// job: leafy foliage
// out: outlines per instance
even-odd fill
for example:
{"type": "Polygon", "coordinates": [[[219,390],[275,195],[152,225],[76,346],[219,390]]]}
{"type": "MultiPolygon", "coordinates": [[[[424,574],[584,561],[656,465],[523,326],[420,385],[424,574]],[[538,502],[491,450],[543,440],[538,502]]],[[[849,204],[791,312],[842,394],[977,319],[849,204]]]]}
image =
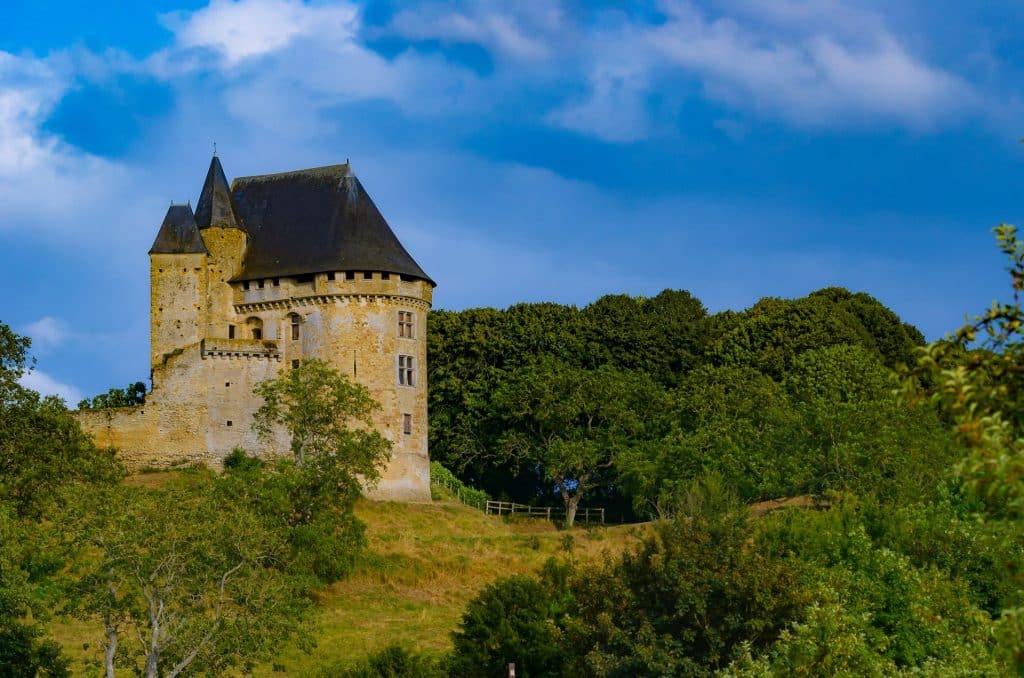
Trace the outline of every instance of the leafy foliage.
{"type": "Polygon", "coordinates": [[[78,404],[78,409],[97,409],[126,407],[144,404],[147,390],[145,383],[140,381],[129,384],[125,389],[112,388],[106,393],[82,400],[78,404]]]}

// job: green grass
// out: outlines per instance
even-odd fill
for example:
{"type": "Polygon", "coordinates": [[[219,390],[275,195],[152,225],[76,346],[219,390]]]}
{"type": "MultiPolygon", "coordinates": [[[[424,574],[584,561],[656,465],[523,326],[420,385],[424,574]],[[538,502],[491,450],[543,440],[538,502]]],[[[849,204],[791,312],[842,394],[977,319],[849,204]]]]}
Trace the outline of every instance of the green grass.
{"type": "MultiPolygon", "coordinates": [[[[315,616],[316,648],[308,654],[293,643],[285,643],[274,663],[285,666],[287,675],[304,675],[325,664],[354,662],[371,652],[396,643],[423,652],[444,652],[451,648],[451,632],[455,630],[467,602],[487,584],[502,576],[535,572],[550,556],[565,555],[563,533],[552,524],[534,520],[506,521],[452,501],[436,501],[425,505],[361,500],[355,512],[367,525],[368,546],[353,576],[320,592],[315,616]]],[[[51,631],[75,660],[75,675],[86,673],[86,662],[101,660],[100,625],[74,621],[51,624],[51,631]]],[[[598,558],[604,552],[616,553],[637,539],[640,529],[632,525],[573,530],[572,553],[578,559],[598,558]]],[[[159,473],[129,480],[141,484],[160,483],[159,473]]],[[[256,676],[281,676],[267,664],[256,668],[256,676]]]]}

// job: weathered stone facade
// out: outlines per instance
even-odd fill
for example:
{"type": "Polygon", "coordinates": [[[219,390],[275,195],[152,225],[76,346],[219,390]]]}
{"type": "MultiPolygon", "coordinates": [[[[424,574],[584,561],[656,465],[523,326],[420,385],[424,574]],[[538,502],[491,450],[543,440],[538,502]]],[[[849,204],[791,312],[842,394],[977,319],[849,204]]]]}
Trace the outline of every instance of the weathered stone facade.
{"type": "Polygon", "coordinates": [[[253,415],[262,402],[253,392],[255,385],[306,358],[321,358],[366,387],[381,406],[374,418],[375,427],[393,443],[392,458],[372,496],[400,500],[429,500],[427,421],[426,321],[434,284],[405,252],[346,165],[236,180],[229,190],[218,159],[214,158],[194,216],[190,207],[172,206],[150,253],[152,389],[142,406],[78,412],[79,419],[100,445],[116,446],[129,467],[160,467],[182,462],[202,462],[218,467],[235,446],[263,456],[288,455],[288,439],[283,431],[263,440],[253,430],[253,415]],[[294,233],[294,238],[277,258],[267,242],[294,233]],[[294,218],[325,222],[294,226],[294,218]],[[262,262],[246,261],[255,249],[262,262]]]}

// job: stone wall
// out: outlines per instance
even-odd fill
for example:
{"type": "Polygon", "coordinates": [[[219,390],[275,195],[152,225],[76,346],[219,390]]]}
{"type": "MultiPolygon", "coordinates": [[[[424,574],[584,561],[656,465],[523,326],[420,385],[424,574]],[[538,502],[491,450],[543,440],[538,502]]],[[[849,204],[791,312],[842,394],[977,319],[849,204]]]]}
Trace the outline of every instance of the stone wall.
{"type": "MultiPolygon", "coordinates": [[[[427,432],[426,316],[431,304],[431,284],[380,273],[321,273],[307,278],[278,278],[244,284],[220,282],[230,262],[196,268],[188,258],[205,255],[153,255],[153,388],[144,406],[80,412],[78,418],[99,444],[118,447],[125,462],[133,468],[166,466],[181,462],[203,462],[217,468],[235,446],[262,456],[289,455],[288,436],[281,430],[268,441],[256,436],[252,418],[262,401],[252,392],[257,382],[273,377],[302,358],[319,357],[366,387],[382,407],[374,416],[374,425],[393,445],[392,457],[371,497],[398,500],[428,500],[430,495],[427,432]],[[196,294],[221,307],[230,292],[231,308],[214,313],[195,307],[192,317],[203,335],[189,342],[188,318],[196,294]],[[398,356],[413,358],[414,384],[398,384],[398,356]],[[399,336],[399,311],[412,313],[413,337],[399,336]],[[256,324],[261,326],[261,340],[242,335],[242,329],[256,324]],[[239,328],[234,339],[225,337],[229,323],[239,328]],[[222,288],[215,294],[202,294],[204,284],[222,288]],[[405,414],[411,416],[411,433],[404,433],[405,414]],[[178,257],[175,268],[157,257],[178,257]],[[294,317],[298,318],[298,338],[291,336],[294,317]],[[171,272],[181,270],[182,281],[175,281],[171,272]],[[168,343],[180,335],[182,340],[171,348],[168,343]]],[[[236,243],[224,242],[228,250],[236,243]]]]}

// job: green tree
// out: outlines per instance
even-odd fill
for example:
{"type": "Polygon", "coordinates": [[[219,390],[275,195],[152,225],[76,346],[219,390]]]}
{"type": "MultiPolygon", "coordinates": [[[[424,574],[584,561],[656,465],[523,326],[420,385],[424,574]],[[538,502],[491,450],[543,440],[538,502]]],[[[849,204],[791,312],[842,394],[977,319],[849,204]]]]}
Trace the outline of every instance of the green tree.
{"type": "Polygon", "coordinates": [[[777,380],[782,380],[799,354],[807,350],[843,344],[860,346],[878,355],[886,366],[892,368],[911,359],[915,347],[923,341],[919,331],[901,322],[895,314],[868,295],[851,293],[841,288],[829,288],[798,299],[765,298],[743,313],[727,313],[709,323],[716,335],[711,344],[710,357],[715,364],[750,366],[777,380]]]}
{"type": "Polygon", "coordinates": [[[216,488],[221,481],[208,472],[192,472],[161,488],[122,486],[81,493],[62,521],[77,551],[68,592],[69,611],[86,620],[101,619],[103,626],[105,675],[113,677],[117,666],[141,671],[147,677],[186,675],[200,672],[217,673],[247,660],[272,656],[281,640],[296,632],[309,603],[307,578],[289,575],[287,566],[292,555],[285,531],[245,504],[226,502],[216,488]]]}
{"type": "Polygon", "coordinates": [[[43,398],[36,392],[21,386],[18,381],[28,367],[27,351],[30,345],[29,340],[15,334],[5,325],[0,322],[0,501],[8,501],[21,516],[39,517],[48,503],[64,495],[57,490],[67,485],[82,482],[112,483],[122,479],[124,471],[111,450],[99,450],[68,410],[62,400],[52,396],[43,398]]]}
{"type": "Polygon", "coordinates": [[[125,389],[112,388],[106,393],[82,400],[78,404],[78,409],[99,409],[134,406],[144,404],[147,389],[145,384],[141,381],[130,384],[125,389]]]}
{"type": "Polygon", "coordinates": [[[560,629],[552,622],[558,611],[552,593],[544,583],[527,576],[512,576],[487,585],[467,606],[457,632],[453,634],[454,651],[448,668],[452,676],[501,678],[506,675],[509,662],[516,662],[516,676],[530,677],[572,675],[568,670],[560,629]]]}
{"type": "Polygon", "coordinates": [[[45,615],[45,605],[32,594],[34,586],[26,566],[32,556],[33,545],[38,539],[38,528],[15,515],[7,502],[0,501],[0,675],[21,678],[31,678],[35,676],[69,676],[68,663],[56,643],[45,638],[39,625],[28,620],[29,614],[37,620],[45,615]]]}
{"type": "Polygon", "coordinates": [[[500,441],[500,452],[520,464],[539,469],[544,479],[553,483],[566,508],[566,526],[572,527],[580,500],[594,489],[613,481],[612,468],[616,454],[649,438],[652,421],[660,411],[664,392],[644,374],[621,371],[605,366],[592,370],[579,369],[552,359],[543,359],[535,365],[515,371],[494,393],[494,406],[505,415],[506,430],[500,441]]]}
{"type": "Polygon", "coordinates": [[[389,459],[390,443],[373,427],[372,414],[380,407],[364,386],[355,383],[320,359],[306,359],[296,368],[288,371],[278,378],[264,381],[256,386],[255,393],[265,401],[255,414],[256,429],[263,437],[272,435],[276,426],[283,426],[291,436],[291,450],[298,465],[310,463],[334,468],[342,473],[337,478],[344,478],[357,486],[359,475],[369,484],[379,479],[380,467],[389,459]]]}
{"type": "MultiPolygon", "coordinates": [[[[1008,259],[1013,301],[994,302],[986,312],[975,317],[950,336],[930,344],[921,351],[916,368],[907,374],[904,384],[905,395],[910,402],[919,403],[925,399],[939,406],[950,419],[958,439],[966,448],[966,453],[955,469],[965,484],[984,504],[982,514],[987,520],[1008,522],[1018,528],[1024,516],[1024,328],[1024,311],[1020,299],[1024,286],[1024,244],[1013,225],[1002,224],[995,229],[998,246],[1008,259]]],[[[1019,671],[1024,665],[1024,608],[1018,607],[1002,612],[999,633],[1004,649],[1019,671]]],[[[1015,555],[1008,549],[1007,558],[1018,571],[1021,563],[1019,550],[1015,555]]]]}

